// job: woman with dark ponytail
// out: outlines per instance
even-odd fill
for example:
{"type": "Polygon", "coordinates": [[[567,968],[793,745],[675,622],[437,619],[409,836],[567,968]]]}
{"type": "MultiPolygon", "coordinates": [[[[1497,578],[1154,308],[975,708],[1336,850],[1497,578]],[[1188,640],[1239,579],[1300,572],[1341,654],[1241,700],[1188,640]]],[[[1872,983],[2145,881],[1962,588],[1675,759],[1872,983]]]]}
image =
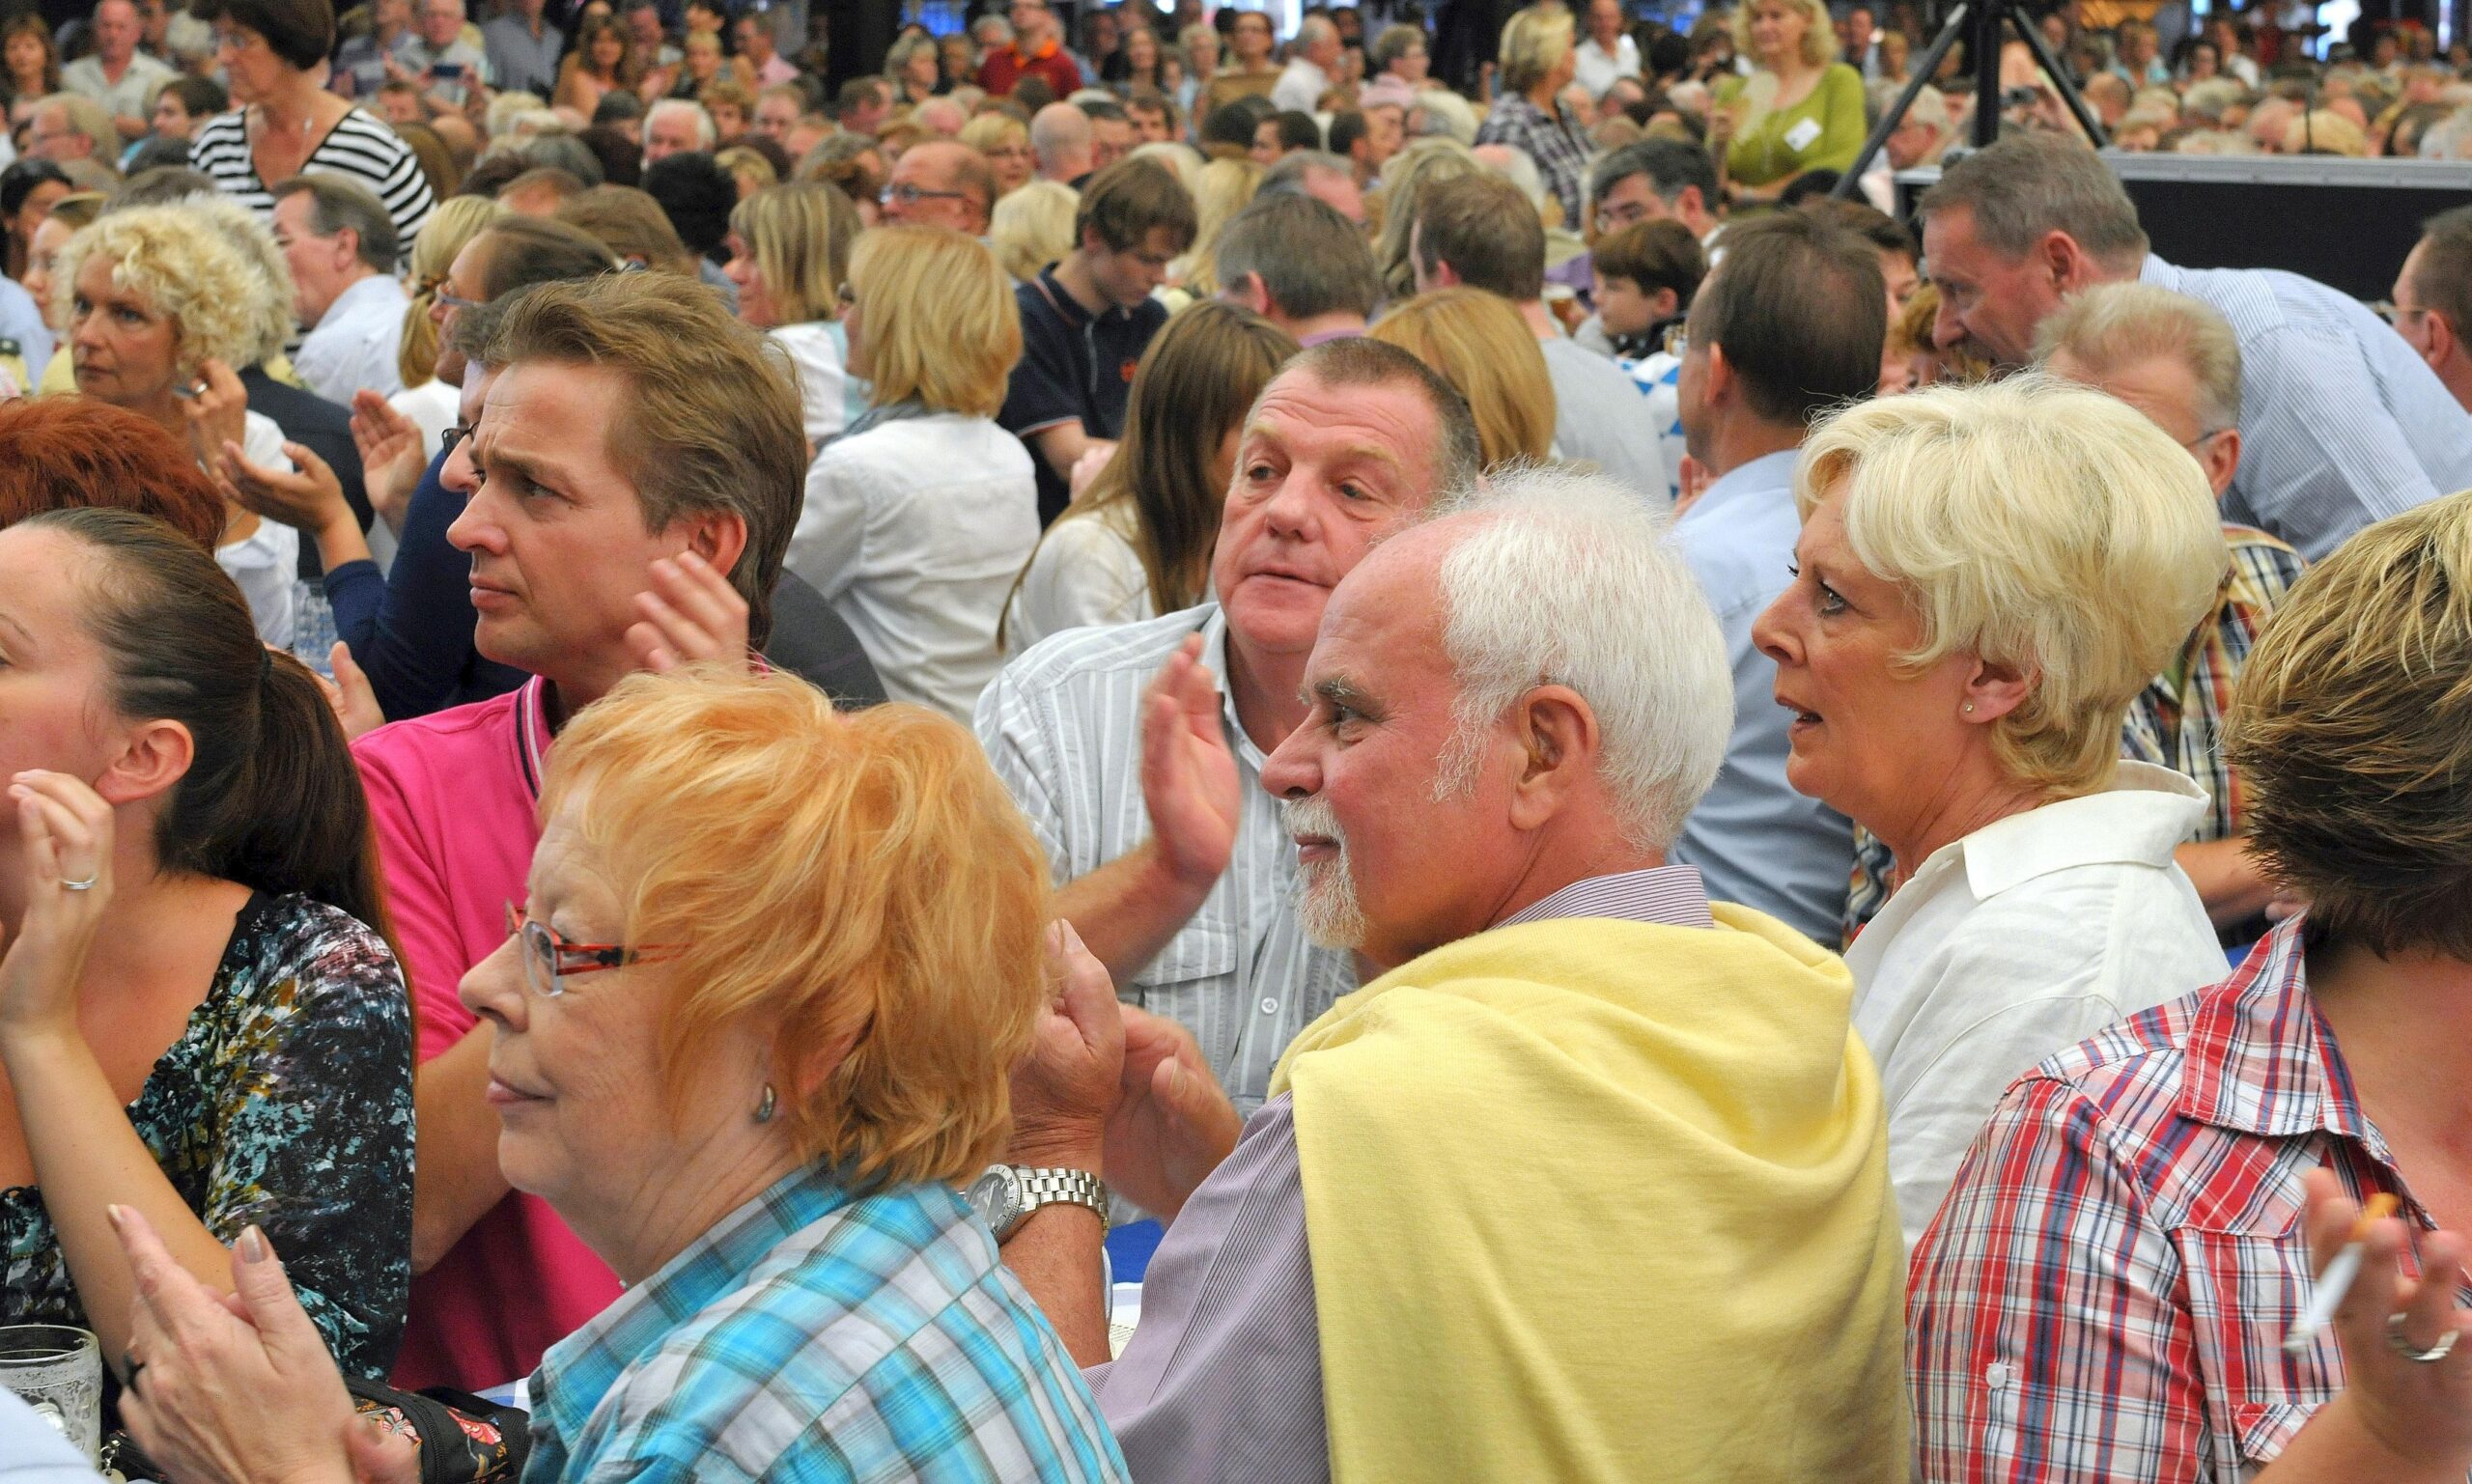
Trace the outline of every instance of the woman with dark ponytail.
{"type": "Polygon", "coordinates": [[[412,1162],[412,1032],[408,1000],[388,938],[366,804],[341,730],[311,672],[262,645],[240,592],[192,538],[126,509],[50,509],[0,531],[0,1322],[85,1325],[117,1356],[130,1333],[131,1281],[112,1230],[115,1207],[144,1212],[183,1268],[219,1287],[229,1283],[229,1246],[263,1227],[303,1276],[303,1303],[350,1373],[381,1376],[393,1360],[408,1280],[412,1162]]]}

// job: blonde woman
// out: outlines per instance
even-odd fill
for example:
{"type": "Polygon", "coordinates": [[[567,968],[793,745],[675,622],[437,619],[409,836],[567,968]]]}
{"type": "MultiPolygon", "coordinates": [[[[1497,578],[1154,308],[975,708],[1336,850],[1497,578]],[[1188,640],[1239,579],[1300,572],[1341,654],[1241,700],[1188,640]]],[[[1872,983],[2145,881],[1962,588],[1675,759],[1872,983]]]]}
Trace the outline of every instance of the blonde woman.
{"type": "Polygon", "coordinates": [[[714,160],[733,178],[739,198],[743,202],[757,192],[779,182],[779,176],[771,161],[755,150],[741,145],[720,149],[714,160]]]}
{"type": "Polygon", "coordinates": [[[1532,7],[1519,11],[1503,29],[1499,63],[1502,93],[1475,136],[1477,145],[1500,144],[1520,148],[1533,160],[1547,188],[1561,202],[1564,222],[1580,222],[1590,146],[1584,123],[1559,98],[1574,80],[1578,65],[1572,14],[1560,8],[1532,7]]]}
{"type": "Polygon", "coordinates": [[[843,297],[851,374],[871,380],[870,410],[815,457],[786,564],[829,600],[857,635],[891,699],[927,705],[965,722],[999,663],[997,626],[1005,597],[1040,535],[1030,454],[994,421],[1023,344],[1013,284],[984,244],[941,228],[892,227],[868,231],[855,248],[843,297]]]}
{"type": "Polygon", "coordinates": [[[835,315],[852,246],[860,230],[856,210],[835,187],[814,182],[791,182],[766,188],[741,202],[731,213],[726,275],[737,288],[739,318],[766,333],[789,354],[800,381],[805,432],[811,448],[818,448],[841,433],[846,421],[845,333],[835,315]]]}
{"type": "Polygon", "coordinates": [[[989,240],[1005,271],[1018,282],[1032,282],[1043,267],[1057,261],[1077,245],[1074,227],[1080,197],[1071,187],[1054,181],[1036,181],[1000,198],[992,213],[989,240]]]}
{"type": "Polygon", "coordinates": [[[2012,1078],[2096,1030],[2224,976],[2225,963],[2204,905],[2174,854],[2209,809],[2206,793],[2181,773],[2119,758],[2124,714],[2214,606],[2229,557],[2212,490],[2195,460],[2144,413],[2109,396],[2032,373],[1976,388],[1937,388],[1858,404],[1817,426],[1804,444],[1795,488],[1802,519],[1794,579],[1753,627],[1753,640],[1776,663],[1775,697],[1791,714],[1787,782],[1863,826],[1893,850],[1900,885],[1844,956],[1856,981],[1855,1024],[1875,1057],[1890,1108],[1890,1172],[1909,1245],[1929,1223],[1968,1147],[2012,1078]]]}
{"type": "Polygon", "coordinates": [[[1794,178],[1815,169],[1845,171],[1860,152],[1866,130],[1864,83],[1857,69],[1837,60],[1839,43],[1830,14],[1822,0],[1751,0],[1735,13],[1733,23],[1737,50],[1756,63],[1752,75],[1720,84],[1710,115],[1709,146],[1737,201],[1773,202],[1794,178]]]}
{"type": "Polygon", "coordinates": [[[1222,228],[1254,198],[1266,172],[1262,166],[1248,158],[1212,159],[1200,169],[1193,195],[1195,208],[1196,229],[1193,247],[1178,264],[1170,264],[1169,282],[1198,299],[1214,294],[1218,288],[1212,250],[1222,228]]]}
{"type": "MultiPolygon", "coordinates": [[[[453,263],[465,246],[506,211],[488,197],[453,196],[437,205],[413,241],[406,276],[408,298],[399,349],[399,370],[406,389],[387,399],[388,404],[420,431],[423,462],[435,455],[443,433],[459,416],[460,388],[437,379],[440,302],[453,263]]],[[[391,526],[401,521],[402,509],[379,508],[391,526]]]]}
{"type": "Polygon", "coordinates": [[[995,175],[999,198],[1028,182],[1035,171],[1035,160],[1025,124],[999,110],[993,110],[971,117],[958,135],[959,141],[984,155],[995,175]]]}
{"type": "Polygon", "coordinates": [[[1551,457],[1557,407],[1550,374],[1532,333],[1517,333],[1525,323],[1507,300],[1482,290],[1456,286],[1420,294],[1390,311],[1367,332],[1370,337],[1409,351],[1451,384],[1469,403],[1477,427],[1481,459],[1488,469],[1513,460],[1543,460],[1551,457]]]}
{"type": "MultiPolygon", "coordinates": [[[[219,471],[229,443],[259,467],[291,471],[283,435],[272,419],[251,409],[235,369],[256,364],[280,346],[269,329],[282,322],[293,290],[277,260],[273,273],[219,230],[201,230],[197,212],[183,206],[137,207],[102,216],[71,238],[59,254],[53,294],[69,337],[78,392],[147,417],[179,437],[211,474],[219,471]]],[[[215,558],[245,595],[263,641],[289,651],[300,611],[296,531],[250,512],[227,496],[227,520],[215,558]]]]}
{"type": "Polygon", "coordinates": [[[1374,254],[1388,296],[1394,301],[1406,299],[1416,292],[1410,238],[1419,195],[1429,183],[1482,173],[1470,149],[1447,138],[1420,139],[1385,163],[1381,175],[1382,224],[1374,239],[1374,254]]]}

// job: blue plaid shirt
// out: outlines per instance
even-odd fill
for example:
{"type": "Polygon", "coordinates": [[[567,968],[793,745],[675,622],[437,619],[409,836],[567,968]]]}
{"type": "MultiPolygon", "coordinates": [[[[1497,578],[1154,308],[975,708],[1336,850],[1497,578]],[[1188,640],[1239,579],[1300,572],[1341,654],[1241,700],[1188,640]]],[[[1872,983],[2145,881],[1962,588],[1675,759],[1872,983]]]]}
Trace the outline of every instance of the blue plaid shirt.
{"type": "Polygon", "coordinates": [[[800,1169],[726,1218],[656,1274],[546,1354],[530,1384],[533,1444],[525,1484],[570,1481],[1126,1480],[1125,1464],[1077,1367],[1045,1318],[998,1259],[995,1242],[954,1190],[940,1185],[905,1186],[854,1200],[821,1166],[800,1169]]]}

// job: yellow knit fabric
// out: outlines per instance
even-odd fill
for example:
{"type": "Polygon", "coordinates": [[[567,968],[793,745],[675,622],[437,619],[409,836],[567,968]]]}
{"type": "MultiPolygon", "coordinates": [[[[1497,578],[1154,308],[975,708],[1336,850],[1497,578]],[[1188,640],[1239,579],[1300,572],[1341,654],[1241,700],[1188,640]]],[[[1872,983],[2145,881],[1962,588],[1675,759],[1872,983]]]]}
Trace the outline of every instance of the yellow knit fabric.
{"type": "Polygon", "coordinates": [[[1272,1085],[1292,1092],[1315,1291],[1333,1475],[1337,1484],[1417,1480],[1903,1481],[1909,1472],[1903,1370],[1904,1257],[1886,1174],[1886,1124],[1873,1064],[1849,1026],[1851,979],[1839,960],[1756,911],[1719,903],[1716,931],[1604,918],[1557,919],[1492,931],[1432,952],[1346,997],[1295,1040],[1272,1085]]]}

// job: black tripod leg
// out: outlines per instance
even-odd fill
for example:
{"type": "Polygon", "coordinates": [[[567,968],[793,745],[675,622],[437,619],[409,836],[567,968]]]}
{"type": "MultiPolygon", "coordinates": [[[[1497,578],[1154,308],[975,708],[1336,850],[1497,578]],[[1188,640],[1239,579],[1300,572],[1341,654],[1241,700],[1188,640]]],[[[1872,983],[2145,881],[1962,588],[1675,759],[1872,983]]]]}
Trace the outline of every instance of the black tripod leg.
{"type": "Polygon", "coordinates": [[[2093,146],[2098,149],[2109,145],[2108,135],[2068,77],[2067,73],[2048,48],[2038,30],[2020,17],[2013,17],[2019,34],[2093,146]]]}
{"type": "Polygon", "coordinates": [[[1962,34],[1969,5],[1962,2],[1952,11],[1932,44],[1913,66],[1909,80],[1896,101],[1882,114],[1854,161],[1830,193],[1839,199],[1851,199],[1859,186],[1859,182],[1890,136],[1902,123],[1914,101],[1962,34]]]}

